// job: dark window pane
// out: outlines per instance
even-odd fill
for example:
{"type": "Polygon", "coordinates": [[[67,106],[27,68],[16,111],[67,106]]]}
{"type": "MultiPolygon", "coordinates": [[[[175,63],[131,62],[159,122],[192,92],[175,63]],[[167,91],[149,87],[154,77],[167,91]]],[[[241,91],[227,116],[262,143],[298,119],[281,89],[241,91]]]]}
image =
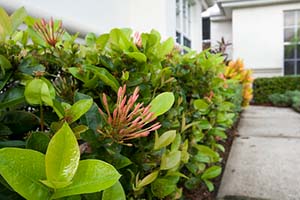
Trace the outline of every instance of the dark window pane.
{"type": "Polygon", "coordinates": [[[288,12],[284,12],[284,25],[287,26],[291,26],[296,24],[295,19],[295,15],[296,11],[286,11],[288,12]]]}
{"type": "Polygon", "coordinates": [[[284,66],[284,74],[287,75],[291,75],[295,74],[295,72],[294,68],[295,62],[293,61],[285,61],[284,66]]]}
{"type": "Polygon", "coordinates": [[[184,36],[184,40],[183,45],[187,47],[191,48],[191,41],[185,37],[184,36]]]}
{"type": "Polygon", "coordinates": [[[300,61],[298,61],[297,64],[297,74],[300,74],[300,61]]]}
{"type": "Polygon", "coordinates": [[[300,45],[297,45],[297,58],[300,59],[300,45]]]}
{"type": "Polygon", "coordinates": [[[295,45],[285,45],[284,48],[284,58],[287,59],[291,59],[295,58],[295,45]]]}
{"type": "Polygon", "coordinates": [[[181,34],[180,33],[176,31],[176,42],[179,44],[181,44],[181,34]]]}
{"type": "Polygon", "coordinates": [[[292,42],[293,38],[295,37],[295,33],[294,28],[285,28],[284,31],[284,41],[287,42],[292,42]]]}
{"type": "Polygon", "coordinates": [[[209,40],[210,38],[210,18],[203,18],[202,25],[203,36],[203,40],[209,40]]]}

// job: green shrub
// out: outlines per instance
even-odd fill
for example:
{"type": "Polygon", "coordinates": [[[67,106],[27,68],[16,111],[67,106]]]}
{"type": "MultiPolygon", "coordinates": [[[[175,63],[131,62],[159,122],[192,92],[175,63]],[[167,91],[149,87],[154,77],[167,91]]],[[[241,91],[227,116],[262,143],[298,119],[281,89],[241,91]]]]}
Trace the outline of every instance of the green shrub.
{"type": "Polygon", "coordinates": [[[269,96],[269,95],[277,93],[282,94],[289,90],[300,90],[300,76],[285,76],[281,77],[263,78],[257,78],[254,80],[253,87],[253,95],[254,93],[253,101],[254,103],[259,104],[270,103],[269,96]]]}
{"type": "MultiPolygon", "coordinates": [[[[76,35],[71,35],[63,29],[59,21],[44,22],[27,16],[25,20],[28,29],[8,32],[1,36],[0,49],[0,126],[2,130],[0,137],[0,147],[17,147],[36,150],[45,153],[49,143],[64,123],[68,123],[80,144],[81,159],[98,159],[109,163],[115,167],[121,175],[120,182],[104,191],[91,194],[77,195],[76,199],[100,199],[105,200],[115,198],[126,199],[149,199],[162,198],[175,199],[181,197],[182,185],[191,190],[204,183],[211,192],[214,188],[212,180],[221,174],[221,153],[225,149],[219,142],[226,139],[226,130],[232,126],[241,109],[242,95],[240,81],[220,78],[226,68],[222,56],[204,51],[200,53],[189,51],[183,55],[171,38],[164,41],[156,30],[133,37],[131,29],[114,29],[97,37],[93,32],[86,35],[84,44],[75,43],[76,35]]],[[[16,195],[3,179],[4,194],[16,195]]],[[[10,18],[3,12],[7,21],[6,25],[11,22],[10,18]]],[[[5,158],[0,156],[0,161],[5,158]]]]}
{"type": "Polygon", "coordinates": [[[271,102],[274,106],[287,106],[291,107],[298,112],[300,111],[300,91],[286,91],[285,93],[281,94],[278,93],[270,95],[269,94],[269,98],[271,102]]]}

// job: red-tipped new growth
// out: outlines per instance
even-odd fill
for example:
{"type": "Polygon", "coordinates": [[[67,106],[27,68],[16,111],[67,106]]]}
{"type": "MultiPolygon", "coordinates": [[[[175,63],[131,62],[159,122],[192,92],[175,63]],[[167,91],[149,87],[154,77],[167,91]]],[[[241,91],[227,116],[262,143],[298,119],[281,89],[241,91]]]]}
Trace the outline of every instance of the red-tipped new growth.
{"type": "Polygon", "coordinates": [[[55,27],[55,24],[52,18],[51,18],[49,22],[47,22],[43,19],[40,20],[42,21],[37,22],[34,24],[34,28],[44,39],[48,44],[54,47],[55,47],[56,44],[61,38],[64,33],[64,29],[62,27],[62,23],[63,22],[59,21],[58,27],[55,27]]]}
{"type": "Polygon", "coordinates": [[[153,112],[150,112],[150,104],[146,107],[143,106],[143,103],[139,103],[135,104],[139,96],[139,87],[135,88],[133,95],[128,98],[125,94],[126,92],[126,85],[119,88],[118,92],[118,96],[116,106],[113,112],[110,113],[106,95],[104,93],[102,98],[104,107],[106,114],[100,108],[99,111],[103,118],[110,127],[104,132],[100,130],[97,131],[107,137],[110,137],[114,140],[122,144],[124,141],[136,138],[148,136],[151,131],[155,131],[161,127],[160,123],[158,122],[146,127],[146,125],[154,121],[156,118],[153,112]]]}

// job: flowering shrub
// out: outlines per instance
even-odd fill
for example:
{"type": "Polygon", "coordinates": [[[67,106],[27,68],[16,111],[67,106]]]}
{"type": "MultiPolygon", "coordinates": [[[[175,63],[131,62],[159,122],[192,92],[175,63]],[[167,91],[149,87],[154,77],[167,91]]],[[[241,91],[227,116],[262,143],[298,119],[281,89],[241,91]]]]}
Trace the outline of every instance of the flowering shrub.
{"type": "Polygon", "coordinates": [[[250,70],[245,70],[243,60],[239,59],[235,60],[237,61],[231,61],[229,62],[224,75],[225,75],[226,78],[237,80],[243,85],[243,106],[248,106],[253,96],[252,93],[253,93],[252,88],[253,78],[251,77],[252,71],[250,70]]]}
{"type": "MultiPolygon", "coordinates": [[[[61,23],[52,19],[48,22],[33,19],[27,16],[21,8],[18,21],[27,23],[28,29],[8,32],[1,37],[0,50],[0,64],[1,68],[0,85],[0,125],[3,131],[0,136],[0,147],[17,147],[36,150],[45,153],[51,138],[67,123],[80,145],[81,160],[94,159],[102,160],[114,166],[121,175],[119,182],[101,192],[89,194],[76,193],[78,199],[147,199],[156,198],[177,199],[181,198],[183,188],[192,189],[204,184],[211,192],[214,188],[213,179],[222,173],[220,152],[225,150],[221,142],[227,139],[226,130],[231,127],[238,115],[237,108],[242,103],[237,100],[242,96],[236,92],[237,88],[250,83],[249,74],[245,73],[239,64],[234,69],[237,73],[233,75],[227,71],[222,56],[204,51],[200,53],[189,51],[183,55],[171,38],[162,41],[159,33],[153,30],[149,33],[135,34],[129,29],[114,29],[107,33],[97,36],[92,33],[86,35],[84,44],[75,43],[76,35],[71,35],[61,27],[61,23]]],[[[11,191],[7,183],[3,180],[4,190],[0,193],[7,195],[23,195],[17,190],[11,191]]],[[[245,102],[249,100],[249,95],[245,93],[245,102]]],[[[63,182],[59,187],[63,191],[65,186],[63,182]]],[[[6,159],[0,155],[0,160],[6,159]]],[[[1,15],[8,15],[4,11],[1,15]]]]}

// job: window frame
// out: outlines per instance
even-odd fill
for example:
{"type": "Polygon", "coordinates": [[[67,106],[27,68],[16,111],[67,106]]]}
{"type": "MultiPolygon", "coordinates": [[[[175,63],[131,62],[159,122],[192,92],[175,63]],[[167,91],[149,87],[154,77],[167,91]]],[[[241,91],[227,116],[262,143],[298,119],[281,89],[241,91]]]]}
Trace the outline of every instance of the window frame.
{"type": "Polygon", "coordinates": [[[284,50],[283,65],[284,67],[283,71],[284,75],[295,75],[300,74],[300,48],[297,47],[300,47],[300,9],[296,9],[298,10],[287,10],[283,12],[284,20],[283,29],[283,33],[284,39],[283,37],[284,46],[284,50]],[[294,22],[295,23],[291,25],[287,25],[285,24],[286,18],[286,13],[293,13],[294,22]],[[294,37],[290,41],[286,41],[286,30],[291,28],[293,29],[293,33],[294,37]],[[287,68],[286,70],[288,61],[289,62],[293,62],[293,69],[294,73],[290,74],[286,74],[287,68]],[[286,58],[286,52],[288,47],[292,47],[293,53],[294,54],[292,58],[286,58]]]}
{"type": "Polygon", "coordinates": [[[192,28],[192,19],[191,21],[192,15],[192,6],[188,0],[176,0],[176,40],[177,44],[184,46],[185,43],[191,44],[187,47],[191,48],[192,44],[191,34],[192,28]],[[178,37],[179,34],[179,39],[178,37]],[[178,21],[179,18],[179,22],[178,21]],[[186,24],[186,28],[185,26],[186,24]]]}

